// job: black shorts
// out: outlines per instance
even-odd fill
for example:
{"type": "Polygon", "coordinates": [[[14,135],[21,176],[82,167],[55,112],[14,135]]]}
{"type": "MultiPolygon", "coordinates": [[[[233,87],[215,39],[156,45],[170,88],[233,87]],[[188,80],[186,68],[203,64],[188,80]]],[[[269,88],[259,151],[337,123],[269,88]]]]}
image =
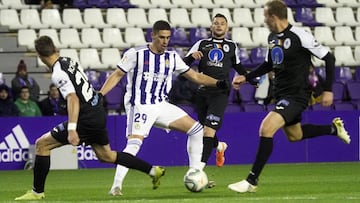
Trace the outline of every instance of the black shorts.
{"type": "Polygon", "coordinates": [[[211,92],[198,90],[196,94],[195,103],[196,101],[196,109],[200,123],[215,130],[219,130],[222,125],[222,124],[224,113],[228,103],[228,93],[227,91],[223,91],[211,92]]]}
{"type": "Polygon", "coordinates": [[[271,111],[273,111],[279,113],[283,118],[285,121],[285,126],[289,126],[298,123],[302,120],[302,112],[306,109],[308,105],[308,101],[307,99],[299,98],[281,98],[276,101],[275,109],[271,111]]]}
{"type": "MultiPolygon", "coordinates": [[[[80,140],[80,144],[85,143],[86,145],[90,145],[94,143],[101,145],[105,145],[109,144],[108,134],[106,126],[106,118],[107,114],[103,106],[100,105],[93,107],[80,111],[77,126],[77,130],[80,140]]],[[[56,126],[51,132],[51,134],[58,142],[65,144],[69,144],[67,137],[68,137],[68,130],[67,132],[68,120],[56,126]]]]}

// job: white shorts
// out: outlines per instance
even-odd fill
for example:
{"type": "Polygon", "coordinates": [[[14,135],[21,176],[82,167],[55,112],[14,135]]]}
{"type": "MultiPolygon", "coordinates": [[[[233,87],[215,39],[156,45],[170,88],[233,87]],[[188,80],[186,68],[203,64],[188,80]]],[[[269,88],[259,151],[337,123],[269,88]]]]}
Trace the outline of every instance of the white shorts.
{"type": "Polygon", "coordinates": [[[152,127],[155,126],[161,128],[167,129],[170,123],[179,119],[187,115],[187,113],[179,107],[175,105],[171,104],[167,102],[162,102],[157,104],[135,105],[134,106],[128,105],[126,106],[127,122],[127,136],[132,135],[138,135],[142,136],[147,137],[152,127]]]}

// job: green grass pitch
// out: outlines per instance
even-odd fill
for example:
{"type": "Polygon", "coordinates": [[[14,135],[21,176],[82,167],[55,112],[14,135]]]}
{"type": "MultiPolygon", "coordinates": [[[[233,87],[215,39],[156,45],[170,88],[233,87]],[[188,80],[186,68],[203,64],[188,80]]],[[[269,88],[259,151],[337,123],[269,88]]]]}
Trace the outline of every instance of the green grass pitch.
{"type": "MultiPolygon", "coordinates": [[[[46,198],[44,202],[85,202],[89,203],[96,202],[140,202],[169,203],[183,202],[190,203],[201,203],[262,202],[322,202],[326,203],[331,202],[341,203],[346,202],[360,202],[360,162],[349,162],[345,163],[318,163],[296,164],[270,164],[266,166],[261,177],[257,194],[239,194],[231,191],[227,188],[228,184],[239,181],[245,177],[251,165],[226,165],[221,168],[209,166],[205,169],[210,180],[216,180],[217,186],[199,193],[192,193],[186,190],[183,184],[183,177],[188,167],[167,167],[166,175],[162,178],[160,187],[156,190],[152,190],[151,179],[143,173],[131,170],[125,180],[123,191],[124,195],[119,197],[112,197],[107,194],[112,182],[115,169],[92,169],[70,170],[58,170],[50,171],[46,185],[46,198]]],[[[30,189],[32,184],[32,171],[0,171],[0,202],[16,202],[12,200],[30,189]]]]}

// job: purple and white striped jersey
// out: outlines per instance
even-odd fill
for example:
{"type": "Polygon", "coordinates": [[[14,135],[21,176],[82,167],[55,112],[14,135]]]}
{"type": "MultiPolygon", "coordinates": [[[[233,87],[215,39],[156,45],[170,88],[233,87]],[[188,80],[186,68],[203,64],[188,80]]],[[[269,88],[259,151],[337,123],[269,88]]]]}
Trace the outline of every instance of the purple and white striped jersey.
{"type": "Polygon", "coordinates": [[[183,61],[176,51],[166,51],[162,54],[156,54],[151,51],[149,45],[129,49],[124,55],[120,62],[116,66],[126,73],[127,73],[127,82],[126,93],[124,99],[124,103],[133,105],[140,104],[155,104],[163,101],[167,101],[168,95],[172,85],[172,79],[173,73],[181,74],[191,69],[183,61]]]}

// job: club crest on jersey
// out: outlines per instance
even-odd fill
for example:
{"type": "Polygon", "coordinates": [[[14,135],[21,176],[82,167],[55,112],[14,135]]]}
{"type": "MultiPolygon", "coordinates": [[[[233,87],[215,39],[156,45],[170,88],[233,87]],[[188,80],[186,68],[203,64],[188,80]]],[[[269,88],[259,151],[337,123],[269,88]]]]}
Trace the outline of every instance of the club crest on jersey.
{"type": "Polygon", "coordinates": [[[288,38],[286,38],[283,43],[283,45],[284,49],[288,49],[291,45],[291,40],[288,38]]]}
{"type": "Polygon", "coordinates": [[[228,44],[225,44],[223,47],[224,52],[229,52],[230,49],[228,44]]]}
{"type": "Polygon", "coordinates": [[[215,49],[211,49],[208,54],[208,57],[210,61],[207,62],[207,65],[210,66],[223,67],[223,63],[221,61],[223,60],[224,56],[224,54],[222,50],[218,48],[213,48],[215,49]]]}

